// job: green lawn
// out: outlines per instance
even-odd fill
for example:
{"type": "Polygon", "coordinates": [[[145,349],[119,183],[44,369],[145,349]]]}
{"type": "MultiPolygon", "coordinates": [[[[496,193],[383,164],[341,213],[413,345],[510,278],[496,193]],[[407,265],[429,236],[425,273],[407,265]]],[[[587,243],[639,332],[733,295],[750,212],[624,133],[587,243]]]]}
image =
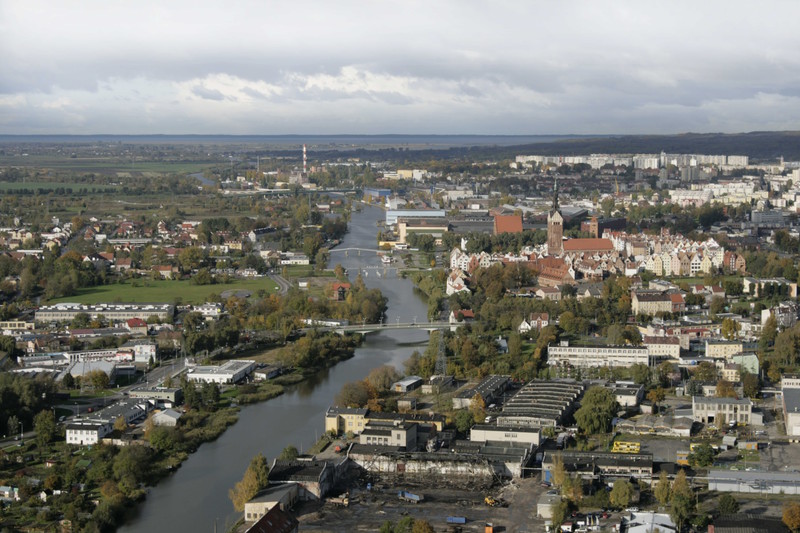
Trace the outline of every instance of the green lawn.
{"type": "Polygon", "coordinates": [[[255,294],[261,289],[265,289],[270,294],[277,290],[276,284],[267,277],[258,279],[237,280],[232,283],[208,285],[195,285],[187,280],[176,281],[170,280],[161,280],[157,281],[143,279],[121,284],[113,284],[87,288],[78,290],[76,295],[52,300],[46,303],[72,302],[88,304],[121,302],[130,303],[172,303],[178,300],[186,304],[197,304],[205,302],[211,294],[219,295],[227,291],[234,291],[245,290],[255,294]]]}

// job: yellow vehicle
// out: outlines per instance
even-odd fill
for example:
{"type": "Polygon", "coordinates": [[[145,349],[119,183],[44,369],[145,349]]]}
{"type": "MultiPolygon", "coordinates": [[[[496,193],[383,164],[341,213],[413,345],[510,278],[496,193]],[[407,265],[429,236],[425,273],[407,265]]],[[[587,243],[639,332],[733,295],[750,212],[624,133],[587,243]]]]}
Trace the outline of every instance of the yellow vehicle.
{"type": "Polygon", "coordinates": [[[632,442],[616,441],[613,443],[612,452],[615,453],[627,453],[636,454],[640,452],[641,447],[641,443],[637,442],[632,442]]]}
{"type": "Polygon", "coordinates": [[[491,496],[486,496],[485,499],[485,503],[490,506],[493,507],[504,507],[507,505],[505,501],[501,498],[495,498],[491,496]]]}

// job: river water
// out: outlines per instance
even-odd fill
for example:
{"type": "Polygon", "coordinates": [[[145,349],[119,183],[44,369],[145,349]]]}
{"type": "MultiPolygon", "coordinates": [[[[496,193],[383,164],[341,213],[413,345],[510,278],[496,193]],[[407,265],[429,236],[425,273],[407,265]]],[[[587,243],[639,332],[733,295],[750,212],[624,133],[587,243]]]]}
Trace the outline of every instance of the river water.
{"type": "MultiPolygon", "coordinates": [[[[368,335],[353,357],[317,374],[310,379],[289,389],[281,396],[263,403],[243,407],[239,415],[239,421],[214,442],[204,444],[184,462],[177,472],[151,489],[146,502],[139,506],[138,516],[118,530],[125,533],[141,532],[182,531],[204,532],[224,531],[239,518],[228,497],[228,491],[242,476],[252,457],[261,451],[271,463],[285,446],[292,444],[301,449],[308,449],[324,431],[324,414],[338,392],[345,383],[362,379],[375,367],[391,363],[402,370],[402,363],[429,338],[426,331],[411,330],[407,331],[385,331],[368,335]]],[[[379,288],[388,299],[387,322],[426,320],[427,306],[415,292],[410,281],[396,277],[394,270],[384,270],[375,252],[335,252],[331,254],[331,265],[341,263],[353,278],[359,270],[366,273],[366,286],[379,288]]],[[[337,249],[360,248],[375,250],[377,229],[376,222],[383,219],[384,211],[374,207],[364,207],[361,212],[353,212],[349,231],[337,249]]]]}

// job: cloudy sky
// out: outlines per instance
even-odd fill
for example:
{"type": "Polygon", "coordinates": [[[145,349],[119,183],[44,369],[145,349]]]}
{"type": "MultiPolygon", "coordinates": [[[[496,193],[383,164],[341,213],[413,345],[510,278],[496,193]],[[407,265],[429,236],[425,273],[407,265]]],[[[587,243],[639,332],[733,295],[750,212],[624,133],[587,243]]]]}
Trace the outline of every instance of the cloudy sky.
{"type": "Polygon", "coordinates": [[[435,133],[514,134],[723,132],[800,129],[800,1],[772,1],[513,1],[315,1],[81,0],[0,0],[0,133],[237,134],[435,133]]]}

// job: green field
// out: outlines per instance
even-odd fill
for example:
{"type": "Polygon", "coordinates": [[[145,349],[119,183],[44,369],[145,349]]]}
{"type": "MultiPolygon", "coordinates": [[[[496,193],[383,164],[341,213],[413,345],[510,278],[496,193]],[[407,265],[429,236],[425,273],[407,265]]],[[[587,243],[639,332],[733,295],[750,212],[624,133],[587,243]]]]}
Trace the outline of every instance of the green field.
{"type": "Polygon", "coordinates": [[[49,156],[33,156],[29,157],[8,157],[0,159],[0,165],[7,166],[16,166],[26,168],[48,168],[60,170],[113,173],[119,172],[128,173],[187,173],[200,172],[219,165],[219,163],[209,162],[174,161],[135,161],[132,165],[130,160],[124,160],[111,158],[107,159],[69,158],[49,156]]]}
{"type": "Polygon", "coordinates": [[[90,191],[94,189],[98,191],[112,190],[116,188],[109,185],[104,185],[84,183],[80,183],[34,182],[28,181],[26,182],[0,182],[0,191],[13,191],[26,189],[31,190],[36,190],[41,189],[49,191],[61,188],[71,190],[73,194],[77,194],[82,188],[90,191]]]}
{"type": "Polygon", "coordinates": [[[77,295],[51,300],[46,303],[72,302],[88,304],[121,302],[132,303],[172,303],[178,301],[187,304],[197,304],[205,302],[211,294],[219,295],[223,292],[245,290],[255,294],[263,288],[269,293],[274,293],[277,289],[276,284],[269,278],[256,279],[238,280],[225,284],[203,285],[195,285],[187,280],[176,281],[168,280],[137,280],[120,284],[113,284],[94,287],[78,290],[77,295]]]}

